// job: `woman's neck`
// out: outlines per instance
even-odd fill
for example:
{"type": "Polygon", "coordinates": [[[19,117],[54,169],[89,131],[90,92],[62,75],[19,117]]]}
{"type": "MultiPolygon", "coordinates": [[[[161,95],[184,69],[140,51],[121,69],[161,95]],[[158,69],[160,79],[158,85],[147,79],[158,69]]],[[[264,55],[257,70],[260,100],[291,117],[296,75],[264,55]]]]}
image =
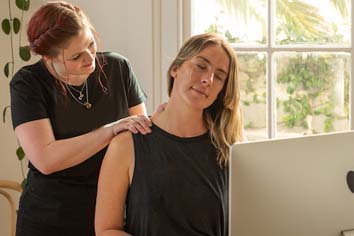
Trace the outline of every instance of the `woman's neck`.
{"type": "Polygon", "coordinates": [[[50,74],[56,79],[73,86],[79,86],[83,84],[86,79],[87,81],[87,79],[89,75],[68,76],[63,76],[59,75],[52,65],[52,64],[45,60],[42,60],[44,65],[50,74]]]}
{"type": "Polygon", "coordinates": [[[166,107],[162,112],[154,114],[151,118],[152,122],[169,133],[181,137],[192,137],[204,134],[207,130],[205,123],[203,119],[203,111],[197,111],[190,108],[183,107],[173,103],[169,101],[166,107]]]}

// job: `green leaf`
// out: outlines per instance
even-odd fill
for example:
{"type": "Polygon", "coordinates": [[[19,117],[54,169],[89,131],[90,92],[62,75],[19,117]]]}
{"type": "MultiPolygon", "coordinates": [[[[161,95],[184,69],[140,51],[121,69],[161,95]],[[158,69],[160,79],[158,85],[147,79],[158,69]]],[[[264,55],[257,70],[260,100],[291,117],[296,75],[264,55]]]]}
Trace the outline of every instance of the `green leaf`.
{"type": "Polygon", "coordinates": [[[10,110],[10,106],[8,105],[4,107],[6,108],[3,109],[3,122],[4,124],[6,122],[6,118],[5,120],[6,116],[6,113],[9,108],[10,110]]]}
{"type": "Polygon", "coordinates": [[[23,151],[22,147],[18,147],[16,151],[16,152],[18,159],[18,160],[22,161],[24,159],[25,155],[24,151],[23,151]]]}
{"type": "Polygon", "coordinates": [[[8,35],[10,32],[11,28],[10,24],[10,20],[6,18],[4,20],[3,18],[2,25],[2,29],[4,33],[8,35]]]}
{"type": "Polygon", "coordinates": [[[30,4],[30,0],[16,0],[16,6],[21,10],[27,11],[29,8],[30,4]]]}
{"type": "Polygon", "coordinates": [[[21,59],[24,61],[29,61],[31,57],[30,50],[28,46],[21,46],[19,50],[19,54],[21,59]]]}
{"type": "Polygon", "coordinates": [[[16,35],[19,31],[21,26],[21,23],[19,19],[15,17],[13,20],[13,29],[16,35]]]}
{"type": "Polygon", "coordinates": [[[4,73],[7,78],[8,78],[9,74],[9,62],[5,64],[4,69],[4,73]]]}

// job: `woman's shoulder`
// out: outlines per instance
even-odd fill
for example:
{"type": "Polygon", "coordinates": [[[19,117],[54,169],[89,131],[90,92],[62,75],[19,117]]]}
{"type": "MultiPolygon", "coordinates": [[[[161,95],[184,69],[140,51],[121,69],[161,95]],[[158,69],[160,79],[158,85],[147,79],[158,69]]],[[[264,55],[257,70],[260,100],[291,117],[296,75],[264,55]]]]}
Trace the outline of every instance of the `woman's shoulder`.
{"type": "Polygon", "coordinates": [[[41,67],[41,62],[39,61],[33,64],[24,66],[21,68],[16,72],[11,80],[10,85],[12,85],[18,82],[23,81],[29,81],[32,83],[35,81],[32,79],[39,77],[43,77],[43,70],[41,67]]]}
{"type": "Polygon", "coordinates": [[[110,62],[117,63],[125,63],[129,62],[128,58],[118,53],[114,52],[98,52],[97,54],[98,58],[102,59],[102,60],[107,62],[110,63],[110,62]]]}
{"type": "MultiPolygon", "coordinates": [[[[113,137],[113,138],[110,143],[108,149],[110,153],[121,154],[126,154],[124,155],[118,155],[121,156],[127,156],[129,159],[130,153],[131,155],[134,149],[132,134],[130,131],[124,131],[113,137]]],[[[114,155],[114,158],[116,158],[116,155],[114,155]]]]}

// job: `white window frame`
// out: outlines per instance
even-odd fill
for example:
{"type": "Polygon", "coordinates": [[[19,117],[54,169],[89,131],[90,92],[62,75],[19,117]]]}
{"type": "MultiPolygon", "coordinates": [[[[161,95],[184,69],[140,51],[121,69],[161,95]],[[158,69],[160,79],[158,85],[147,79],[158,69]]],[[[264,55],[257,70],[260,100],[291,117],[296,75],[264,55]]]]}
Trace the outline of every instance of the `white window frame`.
{"type": "MultiPolygon", "coordinates": [[[[354,130],[354,49],[353,45],[354,39],[354,4],[352,1],[351,6],[351,23],[352,21],[351,43],[350,47],[291,47],[271,45],[273,35],[271,31],[271,27],[268,27],[268,43],[264,48],[244,47],[236,47],[235,50],[239,52],[241,51],[264,52],[268,54],[267,73],[267,122],[268,138],[275,138],[276,122],[274,85],[271,77],[273,70],[271,58],[274,53],[279,51],[300,52],[315,52],[319,51],[334,52],[345,52],[351,54],[351,73],[349,93],[349,107],[350,105],[349,129],[354,130]]],[[[162,78],[165,78],[165,73],[167,70],[172,57],[174,57],[178,50],[181,46],[183,41],[189,38],[191,34],[191,0],[171,0],[167,1],[161,0],[154,0],[160,2],[161,9],[161,25],[160,29],[161,43],[161,57],[160,69],[162,78]]],[[[268,12],[268,25],[271,25],[272,21],[271,17],[275,10],[273,4],[274,0],[268,0],[268,12]]],[[[167,97],[166,92],[160,89],[167,88],[166,82],[165,84],[163,79],[162,83],[158,83],[160,91],[160,101],[166,101],[167,97]]]]}

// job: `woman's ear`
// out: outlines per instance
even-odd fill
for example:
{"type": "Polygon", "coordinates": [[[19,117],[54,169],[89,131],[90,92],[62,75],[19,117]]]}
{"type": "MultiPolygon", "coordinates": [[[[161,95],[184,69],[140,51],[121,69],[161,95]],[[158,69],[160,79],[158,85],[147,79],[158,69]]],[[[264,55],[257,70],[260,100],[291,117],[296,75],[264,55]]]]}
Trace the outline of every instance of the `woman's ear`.
{"type": "Polygon", "coordinates": [[[173,66],[170,72],[170,76],[175,79],[177,75],[178,67],[179,66],[174,65],[176,66],[173,66]]]}
{"type": "Polygon", "coordinates": [[[44,62],[49,63],[52,61],[52,58],[46,55],[44,55],[43,57],[42,55],[42,60],[43,58],[44,62]]]}

